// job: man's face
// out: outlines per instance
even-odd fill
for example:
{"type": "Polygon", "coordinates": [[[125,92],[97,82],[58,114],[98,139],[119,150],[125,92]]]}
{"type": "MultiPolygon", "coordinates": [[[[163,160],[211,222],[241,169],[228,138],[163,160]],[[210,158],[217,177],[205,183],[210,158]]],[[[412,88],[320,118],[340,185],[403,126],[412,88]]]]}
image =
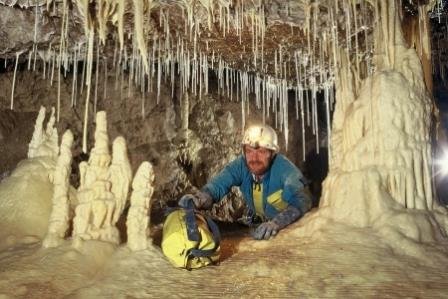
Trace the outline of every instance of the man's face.
{"type": "Polygon", "coordinates": [[[269,168],[272,155],[273,154],[271,150],[261,147],[255,148],[248,145],[244,145],[244,150],[246,161],[249,169],[253,174],[258,175],[263,175],[269,168]]]}

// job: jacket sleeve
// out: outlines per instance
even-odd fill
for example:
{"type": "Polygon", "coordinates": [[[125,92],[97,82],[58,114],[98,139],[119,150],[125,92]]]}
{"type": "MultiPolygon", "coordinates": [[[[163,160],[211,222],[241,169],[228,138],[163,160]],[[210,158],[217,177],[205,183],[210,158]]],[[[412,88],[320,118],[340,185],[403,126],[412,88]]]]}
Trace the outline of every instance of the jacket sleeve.
{"type": "Polygon", "coordinates": [[[284,178],[283,199],[290,205],[294,206],[300,210],[302,216],[308,211],[310,210],[312,204],[311,195],[306,186],[305,187],[306,181],[299,169],[296,169],[296,171],[292,170],[287,173],[284,178]]]}
{"type": "Polygon", "coordinates": [[[242,182],[244,161],[241,155],[236,159],[228,164],[224,169],[210,180],[201,190],[202,191],[210,194],[214,201],[216,202],[222,199],[226,195],[228,194],[233,186],[240,186],[242,182]]]}

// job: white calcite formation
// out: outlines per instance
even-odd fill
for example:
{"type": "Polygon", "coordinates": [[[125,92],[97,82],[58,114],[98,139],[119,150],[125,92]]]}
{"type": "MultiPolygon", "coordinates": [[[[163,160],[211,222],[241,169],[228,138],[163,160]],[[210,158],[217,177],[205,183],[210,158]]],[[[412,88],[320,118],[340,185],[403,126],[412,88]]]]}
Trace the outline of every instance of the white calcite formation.
{"type": "MultiPolygon", "coordinates": [[[[114,140],[112,148],[112,156],[109,152],[106,113],[102,111],[97,113],[95,137],[95,145],[91,151],[88,162],[81,162],[79,166],[80,170],[80,187],[71,195],[72,187],[69,182],[72,159],[71,149],[73,142],[73,134],[68,130],[63,136],[58,159],[51,180],[54,185],[53,204],[47,234],[43,242],[43,247],[47,248],[62,245],[65,236],[70,234],[68,230],[70,218],[69,212],[71,203],[77,202],[73,224],[72,238],[75,248],[83,248],[84,241],[91,240],[103,241],[115,244],[120,242],[119,234],[116,224],[123,213],[128,197],[130,184],[132,180],[132,172],[127,153],[126,140],[122,137],[118,137],[114,140]]],[[[153,192],[154,175],[152,165],[148,162],[143,162],[139,169],[133,184],[133,194],[131,198],[131,207],[128,218],[129,247],[133,250],[147,249],[147,241],[146,232],[149,221],[149,202],[153,192]]]]}
{"type": "Polygon", "coordinates": [[[148,245],[147,232],[148,225],[150,221],[149,214],[151,204],[150,203],[151,198],[154,191],[153,183],[154,181],[154,174],[152,165],[148,162],[143,162],[137,171],[132,184],[133,191],[130,199],[131,205],[129,210],[126,224],[127,224],[128,245],[131,250],[136,251],[146,249],[148,245]]]}
{"type": "MultiPolygon", "coordinates": [[[[24,239],[33,240],[38,240],[44,237],[47,231],[52,205],[53,184],[52,183],[53,173],[56,163],[56,157],[59,150],[57,130],[54,126],[55,119],[53,108],[44,132],[45,108],[41,106],[35,125],[33,136],[29,146],[28,159],[21,161],[11,175],[3,180],[0,185],[0,247],[12,245],[24,239]]],[[[57,189],[62,186],[59,180],[57,189]]]]}
{"type": "Polygon", "coordinates": [[[32,139],[29,145],[28,158],[42,157],[44,156],[53,157],[57,157],[59,149],[58,144],[58,135],[57,130],[54,126],[55,122],[55,110],[56,109],[52,108],[51,115],[44,132],[43,128],[43,124],[45,117],[46,108],[41,106],[38,116],[36,120],[35,127],[33,134],[32,139]]]}
{"type": "Polygon", "coordinates": [[[73,238],[74,246],[77,247],[81,245],[83,240],[99,240],[119,244],[119,235],[118,230],[115,225],[124,206],[128,192],[130,182],[132,178],[124,140],[120,138],[114,142],[113,153],[114,158],[109,154],[107,130],[106,113],[102,111],[97,113],[96,121],[95,142],[95,146],[91,151],[89,161],[80,163],[80,186],[77,193],[78,205],[75,211],[75,217],[73,221],[73,238]],[[111,166],[111,159],[113,162],[111,166]]]}
{"type": "Polygon", "coordinates": [[[375,31],[378,48],[376,62],[378,70],[360,84],[359,88],[354,84],[350,84],[355,76],[351,73],[350,66],[342,54],[340,59],[341,67],[338,75],[337,96],[333,125],[329,174],[325,181],[319,210],[305,221],[304,231],[311,235],[330,221],[337,221],[351,226],[373,228],[395,248],[400,248],[401,252],[425,258],[425,247],[418,244],[445,242],[448,230],[446,209],[433,199],[431,176],[431,128],[433,105],[425,86],[421,64],[415,50],[406,46],[402,35],[399,17],[393,2],[384,0],[380,4],[387,22],[383,20],[382,25],[375,31]]]}
{"type": "Polygon", "coordinates": [[[53,177],[54,190],[52,200],[52,210],[49,222],[48,232],[43,242],[43,247],[54,247],[61,244],[67,231],[69,224],[69,189],[70,185],[69,181],[71,170],[72,155],[71,150],[73,143],[73,135],[69,129],[64,134],[62,138],[59,155],[53,177]]]}
{"type": "Polygon", "coordinates": [[[129,187],[132,180],[132,171],[130,163],[128,158],[127,151],[126,141],[123,137],[119,136],[114,140],[113,145],[113,153],[112,162],[109,168],[109,179],[111,183],[111,191],[114,196],[115,200],[115,208],[112,217],[112,222],[115,223],[117,222],[125,207],[126,202],[128,197],[129,187]]]}

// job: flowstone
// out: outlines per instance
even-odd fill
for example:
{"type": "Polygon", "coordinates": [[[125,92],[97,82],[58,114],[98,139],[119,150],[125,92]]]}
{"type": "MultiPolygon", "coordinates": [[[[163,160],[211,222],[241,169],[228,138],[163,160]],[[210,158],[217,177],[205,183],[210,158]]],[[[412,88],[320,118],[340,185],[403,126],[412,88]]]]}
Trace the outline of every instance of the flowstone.
{"type": "MultiPolygon", "coordinates": [[[[56,158],[58,151],[58,137],[57,130],[54,125],[55,121],[54,113],[54,109],[52,109],[49,119],[44,130],[45,113],[46,109],[41,107],[36,121],[34,133],[31,141],[29,145],[28,158],[21,161],[10,175],[1,181],[0,186],[0,232],[0,247],[6,246],[11,246],[23,240],[38,240],[44,237],[47,231],[50,215],[52,202],[53,184],[52,180],[56,162],[56,158]]],[[[59,185],[59,181],[55,184],[59,185]]]]}
{"type": "Polygon", "coordinates": [[[303,228],[299,230],[301,234],[312,235],[330,222],[334,221],[359,228],[372,228],[394,248],[405,253],[423,258],[427,255],[425,244],[448,244],[447,233],[447,211],[433,197],[431,178],[431,136],[433,109],[433,103],[426,90],[421,63],[414,49],[407,47],[403,39],[399,17],[393,1],[381,0],[381,9],[383,14],[382,27],[375,31],[378,48],[376,62],[378,69],[372,76],[363,81],[357,90],[354,85],[347,85],[354,77],[346,60],[342,59],[337,85],[338,99],[335,109],[331,144],[332,148],[329,173],[324,183],[323,193],[318,211],[306,217],[303,228]]]}

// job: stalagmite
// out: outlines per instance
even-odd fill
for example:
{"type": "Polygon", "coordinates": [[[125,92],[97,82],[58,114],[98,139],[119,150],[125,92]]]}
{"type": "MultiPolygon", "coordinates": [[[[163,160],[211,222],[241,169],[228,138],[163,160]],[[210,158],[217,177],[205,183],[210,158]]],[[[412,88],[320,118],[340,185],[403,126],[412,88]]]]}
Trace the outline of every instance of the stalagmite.
{"type": "Polygon", "coordinates": [[[32,138],[30,143],[28,147],[28,158],[35,158],[44,156],[55,157],[57,156],[59,151],[57,130],[54,126],[55,120],[55,110],[56,109],[52,108],[51,114],[45,130],[43,130],[43,124],[45,117],[45,113],[46,109],[43,107],[41,107],[36,121],[35,126],[32,138]]]}
{"type": "Polygon", "coordinates": [[[130,163],[128,158],[127,151],[126,142],[123,137],[119,136],[114,140],[113,145],[113,151],[112,162],[109,168],[109,180],[111,183],[111,191],[114,196],[115,202],[115,206],[112,217],[112,225],[116,224],[125,207],[128,195],[129,190],[129,186],[131,182],[132,178],[132,171],[130,163]]]}
{"type": "Polygon", "coordinates": [[[52,107],[50,117],[46,127],[45,133],[45,137],[44,141],[40,150],[42,152],[41,155],[47,155],[45,156],[55,157],[57,156],[59,152],[58,139],[58,134],[57,129],[55,126],[56,119],[55,114],[55,109],[56,108],[52,107]]]}
{"type": "Polygon", "coordinates": [[[37,150],[42,143],[44,131],[43,130],[43,123],[45,118],[45,114],[46,110],[45,107],[41,106],[37,117],[36,120],[32,137],[28,147],[28,152],[27,156],[28,158],[32,158],[36,156],[36,154],[37,150]]]}
{"type": "Polygon", "coordinates": [[[146,249],[148,245],[147,234],[147,229],[150,222],[149,214],[151,205],[150,202],[154,189],[153,185],[154,179],[154,172],[151,163],[147,162],[143,162],[138,169],[134,178],[132,185],[133,190],[130,201],[132,202],[129,210],[126,224],[127,228],[128,244],[129,248],[134,251],[142,250],[146,249]]]}
{"type": "Polygon", "coordinates": [[[69,226],[69,199],[68,195],[70,186],[69,181],[71,170],[72,155],[71,150],[73,142],[73,135],[69,129],[64,134],[62,138],[59,155],[53,177],[54,190],[52,200],[52,208],[47,235],[43,241],[43,247],[47,248],[57,246],[61,244],[69,226]]]}
{"type": "MultiPolygon", "coordinates": [[[[95,144],[90,153],[90,157],[88,163],[82,161],[79,166],[80,170],[80,184],[77,194],[78,204],[75,211],[75,217],[73,221],[73,246],[77,248],[81,248],[83,241],[90,240],[100,240],[117,244],[119,243],[119,234],[112,217],[116,206],[116,199],[114,195],[111,191],[111,184],[109,167],[111,160],[111,155],[109,154],[106,115],[105,111],[99,111],[96,116],[95,144]]],[[[128,178],[124,177],[119,177],[125,181],[114,181],[119,186],[125,186],[128,178]]],[[[124,154],[125,148],[118,146],[118,157],[124,154]]],[[[118,187],[118,194],[123,188],[118,187]]],[[[119,160],[126,160],[122,158],[116,158],[119,160]]]]}

